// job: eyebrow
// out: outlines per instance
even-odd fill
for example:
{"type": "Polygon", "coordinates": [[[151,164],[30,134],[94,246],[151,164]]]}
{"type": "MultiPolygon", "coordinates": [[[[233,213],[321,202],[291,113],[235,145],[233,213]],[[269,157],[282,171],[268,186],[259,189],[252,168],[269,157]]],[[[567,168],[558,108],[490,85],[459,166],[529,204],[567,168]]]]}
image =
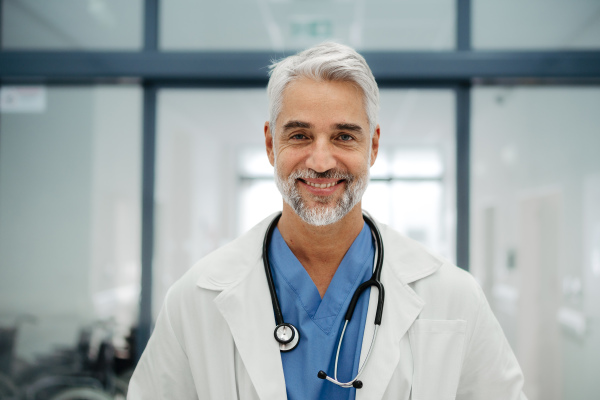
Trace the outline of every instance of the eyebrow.
{"type": "Polygon", "coordinates": [[[356,132],[362,132],[362,128],[358,125],[349,123],[341,123],[339,124],[335,124],[335,128],[339,130],[351,131],[356,132]]]}
{"type": "Polygon", "coordinates": [[[304,128],[309,129],[313,127],[313,125],[309,123],[301,121],[295,120],[293,120],[288,122],[283,126],[284,130],[286,130],[296,128],[304,128]]]}
{"type": "MultiPolygon", "coordinates": [[[[293,128],[298,128],[313,129],[313,124],[306,122],[297,120],[293,120],[288,122],[283,126],[284,130],[295,129],[293,128]]],[[[362,132],[362,129],[360,125],[349,123],[339,123],[334,125],[335,129],[356,132],[362,132]]]]}

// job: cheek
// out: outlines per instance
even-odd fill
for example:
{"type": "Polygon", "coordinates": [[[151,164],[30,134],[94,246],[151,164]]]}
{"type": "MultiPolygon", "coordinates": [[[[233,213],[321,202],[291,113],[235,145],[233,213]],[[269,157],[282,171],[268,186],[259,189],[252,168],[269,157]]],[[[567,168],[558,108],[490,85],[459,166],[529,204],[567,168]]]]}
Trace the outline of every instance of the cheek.
{"type": "Polygon", "coordinates": [[[347,166],[360,171],[370,168],[370,164],[371,152],[360,152],[356,154],[351,158],[346,161],[348,162],[347,166]]]}
{"type": "Polygon", "coordinates": [[[288,158],[284,156],[280,153],[277,153],[274,162],[275,167],[276,171],[275,172],[282,178],[287,178],[291,173],[293,169],[293,165],[291,165],[288,158]]]}
{"type": "Polygon", "coordinates": [[[275,159],[280,168],[295,168],[301,165],[302,162],[305,157],[302,152],[296,150],[290,147],[283,146],[279,148],[278,147],[275,159]]]}

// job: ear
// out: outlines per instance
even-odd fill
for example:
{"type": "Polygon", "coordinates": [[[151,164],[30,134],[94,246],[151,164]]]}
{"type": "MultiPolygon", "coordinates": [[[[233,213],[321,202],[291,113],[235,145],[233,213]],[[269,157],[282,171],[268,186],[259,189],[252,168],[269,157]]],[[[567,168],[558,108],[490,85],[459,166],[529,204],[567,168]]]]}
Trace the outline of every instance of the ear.
{"type": "Polygon", "coordinates": [[[274,156],[273,141],[273,137],[271,131],[269,122],[267,121],[264,126],[265,142],[266,151],[271,165],[274,166],[274,156]]]}
{"type": "Polygon", "coordinates": [[[381,126],[377,125],[374,132],[372,139],[371,148],[371,166],[373,166],[377,157],[378,153],[379,146],[380,132],[380,127],[381,126]]]}

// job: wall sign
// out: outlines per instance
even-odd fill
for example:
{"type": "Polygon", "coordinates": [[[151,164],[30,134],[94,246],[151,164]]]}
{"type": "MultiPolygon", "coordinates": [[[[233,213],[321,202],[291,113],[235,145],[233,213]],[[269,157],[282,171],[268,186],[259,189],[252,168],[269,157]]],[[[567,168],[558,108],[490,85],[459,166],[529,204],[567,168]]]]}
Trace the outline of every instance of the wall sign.
{"type": "Polygon", "coordinates": [[[43,86],[4,86],[0,88],[0,112],[7,113],[43,113],[46,109],[47,99],[46,88],[43,86]]]}

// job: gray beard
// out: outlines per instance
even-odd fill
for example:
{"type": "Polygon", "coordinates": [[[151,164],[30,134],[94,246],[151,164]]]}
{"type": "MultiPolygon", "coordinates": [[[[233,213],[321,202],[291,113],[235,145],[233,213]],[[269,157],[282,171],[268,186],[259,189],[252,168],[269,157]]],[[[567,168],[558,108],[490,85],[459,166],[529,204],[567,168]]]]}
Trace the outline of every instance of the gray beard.
{"type": "Polygon", "coordinates": [[[335,223],[341,220],[361,200],[369,181],[369,168],[366,169],[366,173],[361,176],[357,177],[349,173],[335,170],[330,170],[322,173],[318,173],[310,169],[296,170],[286,179],[280,176],[277,166],[277,162],[275,159],[275,182],[284,200],[304,222],[314,226],[323,226],[335,223]],[[334,204],[328,205],[331,200],[328,196],[311,196],[318,204],[310,209],[307,205],[298,190],[297,183],[298,178],[303,179],[335,179],[339,180],[344,179],[346,187],[342,196],[334,204]]]}

